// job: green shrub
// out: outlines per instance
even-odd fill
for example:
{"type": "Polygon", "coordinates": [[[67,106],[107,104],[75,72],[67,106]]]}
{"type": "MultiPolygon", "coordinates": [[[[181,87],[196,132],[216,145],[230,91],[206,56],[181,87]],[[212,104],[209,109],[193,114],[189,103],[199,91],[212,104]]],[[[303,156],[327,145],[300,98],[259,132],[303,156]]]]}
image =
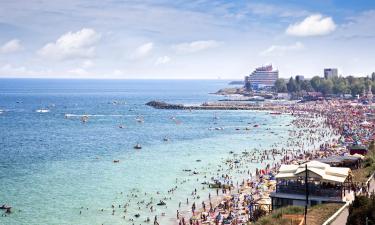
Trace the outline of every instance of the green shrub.
{"type": "Polygon", "coordinates": [[[362,225],[366,224],[366,217],[367,219],[368,225],[375,225],[375,197],[373,194],[371,197],[359,196],[357,196],[355,200],[353,202],[349,207],[349,214],[346,225],[362,225]]]}

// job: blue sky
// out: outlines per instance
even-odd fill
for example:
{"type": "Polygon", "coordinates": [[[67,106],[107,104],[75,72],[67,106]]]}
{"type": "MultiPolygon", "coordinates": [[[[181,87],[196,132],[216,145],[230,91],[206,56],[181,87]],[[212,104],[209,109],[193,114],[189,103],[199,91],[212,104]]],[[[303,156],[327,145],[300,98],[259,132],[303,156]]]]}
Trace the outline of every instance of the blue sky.
{"type": "Polygon", "coordinates": [[[201,0],[195,1],[163,0],[157,1],[93,0],[1,0],[0,8],[0,77],[86,78],[112,78],[131,79],[135,78],[170,79],[241,79],[256,67],[271,63],[279,70],[282,77],[288,77],[298,74],[307,76],[322,75],[323,67],[337,67],[342,75],[352,75],[361,76],[371,74],[375,69],[375,1],[316,0],[312,1],[292,0],[280,1],[217,1],[201,0]]]}

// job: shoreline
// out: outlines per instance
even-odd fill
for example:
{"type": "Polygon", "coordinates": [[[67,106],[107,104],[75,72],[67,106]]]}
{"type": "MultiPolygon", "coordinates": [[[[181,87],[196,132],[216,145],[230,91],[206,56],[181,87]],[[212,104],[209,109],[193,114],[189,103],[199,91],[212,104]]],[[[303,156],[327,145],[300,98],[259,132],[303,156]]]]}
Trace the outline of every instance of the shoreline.
{"type": "MultiPolygon", "coordinates": [[[[321,145],[319,150],[314,147],[314,144],[310,149],[302,151],[304,153],[296,156],[293,152],[287,155],[278,160],[273,162],[276,165],[270,168],[268,164],[265,168],[261,168],[259,171],[268,171],[264,174],[276,174],[278,169],[281,164],[298,164],[312,160],[338,154],[347,154],[346,148],[340,148],[339,139],[343,136],[341,128],[340,130],[342,124],[336,124],[332,123],[332,118],[330,118],[330,112],[325,109],[324,106],[317,107],[313,107],[309,104],[304,104],[297,107],[291,107],[284,111],[289,111],[293,115],[296,109],[304,114],[294,114],[296,120],[306,117],[319,118],[323,119],[323,127],[324,127],[331,132],[330,140],[321,145]],[[324,149],[324,153],[322,152],[322,148],[324,149]]],[[[207,212],[203,207],[198,208],[198,215],[200,215],[200,219],[197,219],[195,214],[190,219],[189,224],[195,224],[191,219],[193,217],[197,224],[201,224],[198,222],[207,223],[212,223],[217,208],[222,208],[223,204],[238,204],[242,199],[236,200],[232,197],[229,202],[225,195],[219,196],[215,203],[215,207],[207,212]],[[210,219],[206,220],[208,216],[210,219]]],[[[249,179],[238,188],[228,192],[231,197],[233,193],[238,193],[243,199],[241,204],[249,203],[247,199],[249,192],[253,202],[254,197],[253,184],[262,182],[262,175],[258,174],[258,169],[255,178],[249,179]],[[250,188],[250,192],[245,191],[250,188]]],[[[182,216],[178,221],[177,219],[178,224],[185,224],[185,220],[182,216]]],[[[261,191],[259,196],[255,195],[260,201],[265,193],[261,191]]],[[[340,103],[333,101],[334,105],[336,102],[336,108],[340,108],[340,103]]],[[[310,131],[316,131],[316,127],[310,127],[310,131]]],[[[232,217],[232,210],[229,211],[228,217],[232,217]]],[[[235,224],[237,224],[238,215],[236,214],[236,220],[235,224]]],[[[227,206],[224,206],[224,212],[226,212],[227,206]]],[[[265,177],[266,180],[270,181],[269,177],[265,177]]],[[[268,194],[275,189],[271,188],[268,194]]],[[[221,215],[222,209],[218,215],[221,215]]],[[[218,224],[216,220],[214,224],[218,224]]]]}
{"type": "MultiPolygon", "coordinates": [[[[271,181],[267,178],[263,178],[268,174],[275,173],[282,162],[285,161],[285,155],[283,158],[280,153],[280,156],[272,162],[272,167],[271,164],[267,164],[267,166],[263,168],[256,168],[254,172],[253,170],[250,174],[251,179],[243,179],[244,183],[239,185],[235,187],[231,190],[223,192],[212,201],[211,202],[215,209],[213,211],[215,212],[217,207],[225,202],[227,197],[233,195],[238,195],[242,198],[245,198],[250,195],[255,204],[263,200],[264,201],[269,198],[268,196],[271,191],[263,191],[259,190],[259,185],[271,181]],[[251,173],[255,172],[254,177],[251,173]]],[[[287,150],[286,152],[287,158],[291,157],[293,158],[286,161],[291,164],[295,159],[299,159],[295,153],[299,151],[287,150]]],[[[187,217],[193,211],[187,210],[181,215],[179,220],[175,220],[179,224],[184,224],[185,216],[187,217]]],[[[197,218],[200,213],[201,216],[207,214],[207,210],[203,210],[203,207],[198,207],[197,213],[189,218],[197,218]]],[[[308,155],[314,152],[316,150],[313,145],[310,149],[304,150],[304,159],[308,155]]],[[[315,114],[309,114],[301,117],[311,117],[315,120],[324,120],[324,117],[318,116],[317,118],[315,114]]],[[[332,135],[328,138],[334,141],[337,137],[332,131],[332,135]]],[[[209,199],[204,199],[204,202],[208,205],[210,201],[209,199]]],[[[300,118],[300,115],[297,115],[293,121],[294,121],[300,118]]],[[[209,215],[213,215],[211,209],[209,215]]],[[[331,129],[328,127],[324,129],[331,129]]],[[[199,220],[194,219],[195,222],[199,220]]]]}

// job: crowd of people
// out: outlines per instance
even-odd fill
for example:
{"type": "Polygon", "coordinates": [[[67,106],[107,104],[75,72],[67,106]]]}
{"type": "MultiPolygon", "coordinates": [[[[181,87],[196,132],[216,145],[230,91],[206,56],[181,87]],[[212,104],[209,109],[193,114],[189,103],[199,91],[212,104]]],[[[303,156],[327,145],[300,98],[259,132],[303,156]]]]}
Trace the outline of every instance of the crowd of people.
{"type": "Polygon", "coordinates": [[[360,143],[366,145],[375,139],[374,133],[375,125],[373,116],[375,109],[348,101],[330,100],[332,101],[310,102],[283,108],[283,112],[293,114],[295,118],[289,131],[289,137],[284,146],[280,144],[275,144],[272,149],[255,149],[250,152],[243,152],[243,154],[227,162],[228,170],[239,170],[240,173],[245,173],[248,177],[243,180],[241,184],[233,185],[230,178],[225,180],[229,186],[222,186],[222,194],[213,202],[210,195],[206,204],[203,200],[201,209],[197,210],[194,203],[194,210],[192,210],[186,215],[182,215],[178,212],[177,221],[179,225],[191,224],[189,225],[210,224],[244,224],[249,221],[257,220],[255,210],[260,208],[264,211],[271,210],[271,206],[269,194],[275,190],[276,182],[274,178],[281,164],[298,164],[316,159],[325,158],[334,155],[341,155],[348,154],[348,146],[360,143]],[[244,166],[253,163],[265,163],[264,169],[256,169],[255,174],[245,170],[246,166],[244,166]],[[189,220],[185,220],[185,216],[190,216],[189,220]],[[211,207],[203,207],[203,205],[208,205],[211,207]]]}

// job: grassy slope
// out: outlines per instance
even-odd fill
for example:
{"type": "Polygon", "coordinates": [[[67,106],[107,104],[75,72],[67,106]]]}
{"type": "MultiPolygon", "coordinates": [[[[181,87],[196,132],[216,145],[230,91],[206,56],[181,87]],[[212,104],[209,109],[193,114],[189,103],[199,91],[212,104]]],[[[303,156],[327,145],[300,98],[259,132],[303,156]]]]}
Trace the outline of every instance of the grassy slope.
{"type": "Polygon", "coordinates": [[[366,182],[368,178],[375,170],[375,144],[374,142],[370,145],[368,153],[365,157],[364,163],[365,167],[363,168],[357,169],[352,171],[353,177],[353,181],[355,182],[362,183],[366,182]]]}
{"type": "MultiPolygon", "coordinates": [[[[323,204],[314,206],[308,209],[307,224],[310,225],[321,225],[325,221],[339,209],[344,204],[334,203],[330,203],[328,204],[323,204]]],[[[304,215],[304,207],[294,206],[289,206],[273,211],[271,214],[261,218],[254,224],[259,225],[291,225],[291,221],[286,219],[282,219],[282,214],[297,214],[304,215]]],[[[294,225],[298,223],[293,223],[294,225]]]]}

